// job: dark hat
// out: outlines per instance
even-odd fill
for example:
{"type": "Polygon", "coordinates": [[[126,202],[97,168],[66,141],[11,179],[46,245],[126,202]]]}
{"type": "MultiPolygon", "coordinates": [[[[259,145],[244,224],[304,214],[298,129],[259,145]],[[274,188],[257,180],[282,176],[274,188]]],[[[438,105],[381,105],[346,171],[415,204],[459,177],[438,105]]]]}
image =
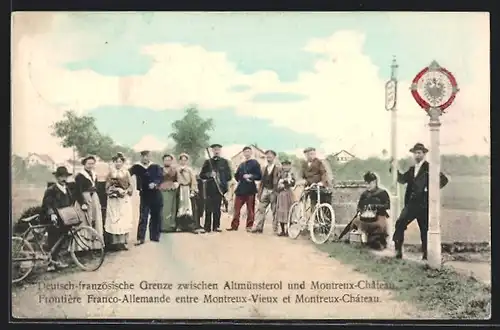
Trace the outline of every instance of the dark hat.
{"type": "Polygon", "coordinates": [[[280,163],[283,165],[291,165],[291,161],[289,160],[284,160],[280,163]]]}
{"type": "Polygon", "coordinates": [[[56,171],[52,173],[54,176],[59,177],[67,177],[72,175],[72,174],[68,172],[67,168],[64,166],[61,166],[57,167],[56,171]]]}
{"type": "Polygon", "coordinates": [[[303,150],[305,151],[302,152],[307,153],[311,151],[316,151],[316,149],[312,147],[309,147],[303,150]]]}
{"type": "Polygon", "coordinates": [[[425,153],[427,153],[429,150],[423,145],[425,144],[420,143],[416,143],[413,148],[412,147],[409,151],[413,153],[417,151],[421,151],[425,153]]]}
{"type": "Polygon", "coordinates": [[[145,156],[150,154],[150,151],[148,150],[144,150],[140,152],[141,157],[142,156],[145,156]]]}
{"type": "Polygon", "coordinates": [[[242,150],[243,151],[247,150],[251,150],[253,149],[249,146],[245,146],[242,150]]]}
{"type": "Polygon", "coordinates": [[[220,144],[215,143],[215,144],[210,145],[210,148],[222,148],[222,145],[220,144]]]}
{"type": "Polygon", "coordinates": [[[265,151],[266,156],[268,153],[269,153],[273,155],[274,156],[276,156],[276,152],[273,150],[269,150],[265,151]]]}
{"type": "Polygon", "coordinates": [[[94,160],[94,162],[96,161],[96,157],[92,155],[89,155],[85,157],[81,160],[81,164],[84,165],[85,165],[88,160],[94,160]]]}
{"type": "Polygon", "coordinates": [[[376,174],[372,172],[369,171],[365,173],[363,177],[364,181],[367,183],[375,181],[378,179],[376,174]]]}
{"type": "Polygon", "coordinates": [[[123,153],[122,152],[118,152],[114,157],[113,155],[112,161],[117,161],[115,160],[122,159],[120,160],[125,161],[125,157],[123,153]]]}

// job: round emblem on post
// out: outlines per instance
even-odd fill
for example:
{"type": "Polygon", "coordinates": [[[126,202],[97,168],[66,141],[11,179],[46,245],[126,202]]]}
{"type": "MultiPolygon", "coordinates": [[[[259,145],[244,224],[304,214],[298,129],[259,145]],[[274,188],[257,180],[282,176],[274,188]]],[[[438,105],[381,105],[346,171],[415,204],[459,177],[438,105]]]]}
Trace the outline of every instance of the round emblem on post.
{"type": "Polygon", "coordinates": [[[427,111],[431,108],[437,108],[443,111],[450,106],[453,102],[459,89],[455,78],[449,71],[442,67],[434,60],[429,66],[420,71],[412,81],[411,90],[412,96],[420,107],[427,111]]]}

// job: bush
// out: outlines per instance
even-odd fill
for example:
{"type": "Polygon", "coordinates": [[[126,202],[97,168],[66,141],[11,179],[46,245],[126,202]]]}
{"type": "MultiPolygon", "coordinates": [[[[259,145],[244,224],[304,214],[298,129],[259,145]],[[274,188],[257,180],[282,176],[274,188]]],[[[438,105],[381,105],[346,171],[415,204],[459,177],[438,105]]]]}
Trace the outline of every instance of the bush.
{"type": "Polygon", "coordinates": [[[13,230],[14,234],[19,234],[25,231],[28,227],[28,223],[20,221],[21,219],[29,217],[37,214],[42,215],[43,211],[42,206],[35,206],[27,208],[23,211],[20,217],[15,221],[13,230]]]}

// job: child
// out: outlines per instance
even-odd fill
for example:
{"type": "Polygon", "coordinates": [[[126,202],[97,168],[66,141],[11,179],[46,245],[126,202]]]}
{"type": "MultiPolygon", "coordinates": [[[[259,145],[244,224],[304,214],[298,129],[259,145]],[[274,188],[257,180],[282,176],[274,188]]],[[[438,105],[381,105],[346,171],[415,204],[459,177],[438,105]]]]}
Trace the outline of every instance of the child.
{"type": "Polygon", "coordinates": [[[275,215],[277,220],[280,224],[281,228],[281,232],[278,236],[282,237],[287,236],[287,230],[286,226],[288,222],[288,217],[290,208],[294,201],[294,195],[292,189],[295,184],[295,178],[291,170],[291,162],[288,160],[283,160],[282,163],[282,167],[281,171],[279,175],[277,200],[276,215],[275,215]]]}

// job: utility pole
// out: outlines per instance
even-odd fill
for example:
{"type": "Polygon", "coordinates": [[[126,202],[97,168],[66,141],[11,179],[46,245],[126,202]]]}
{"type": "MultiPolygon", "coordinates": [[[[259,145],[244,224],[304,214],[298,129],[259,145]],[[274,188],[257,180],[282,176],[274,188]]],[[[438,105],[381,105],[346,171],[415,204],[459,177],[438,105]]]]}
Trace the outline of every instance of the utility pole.
{"type": "Polygon", "coordinates": [[[394,55],[391,66],[391,78],[386,84],[386,96],[385,103],[386,110],[391,112],[391,167],[391,171],[392,177],[390,191],[391,189],[391,216],[388,220],[388,224],[389,246],[393,246],[392,236],[393,232],[393,223],[399,215],[399,189],[397,181],[397,171],[398,169],[397,164],[398,160],[397,151],[397,80],[397,73],[398,65],[394,55]]]}

